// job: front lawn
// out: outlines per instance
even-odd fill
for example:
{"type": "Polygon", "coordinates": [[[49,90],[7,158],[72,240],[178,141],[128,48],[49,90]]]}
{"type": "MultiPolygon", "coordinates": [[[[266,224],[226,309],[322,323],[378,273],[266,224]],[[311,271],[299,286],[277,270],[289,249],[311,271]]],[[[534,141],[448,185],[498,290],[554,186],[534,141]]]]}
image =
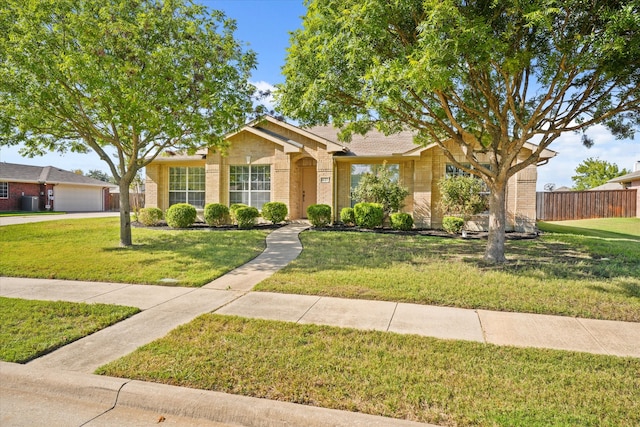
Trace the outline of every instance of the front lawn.
{"type": "Polygon", "coordinates": [[[304,249],[300,257],[283,269],[257,286],[256,290],[264,291],[392,301],[506,311],[537,313],[640,322],[640,239],[630,235],[626,238],[607,238],[568,234],[546,233],[538,239],[508,241],[506,251],[509,262],[501,266],[486,265],[481,261],[486,241],[354,232],[331,232],[310,231],[300,234],[304,249]]]}
{"type": "Polygon", "coordinates": [[[26,300],[0,297],[0,360],[9,362],[24,363],[129,317],[138,312],[139,308],[101,304],[91,304],[26,300]]]}
{"type": "Polygon", "coordinates": [[[260,320],[254,320],[208,314],[176,329],[165,337],[138,349],[133,353],[98,369],[100,374],[150,381],[344,410],[445,425],[514,426],[585,425],[640,426],[640,360],[551,350],[510,348],[462,341],[451,341],[417,336],[260,320]]]}
{"type": "Polygon", "coordinates": [[[105,218],[62,220],[0,227],[0,276],[43,278],[145,284],[174,283],[179,286],[202,286],[236,267],[248,262],[264,250],[267,231],[257,230],[244,230],[212,231],[208,229],[192,230],[168,230],[144,228],[132,228],[134,247],[119,248],[119,218],[105,218]]]}

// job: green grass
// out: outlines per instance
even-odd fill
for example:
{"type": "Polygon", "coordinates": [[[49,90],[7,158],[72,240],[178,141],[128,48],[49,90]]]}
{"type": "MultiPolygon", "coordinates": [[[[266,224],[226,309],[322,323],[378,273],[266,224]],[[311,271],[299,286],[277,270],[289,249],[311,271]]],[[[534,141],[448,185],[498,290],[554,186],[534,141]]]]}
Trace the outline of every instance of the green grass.
{"type": "Polygon", "coordinates": [[[9,362],[24,363],[54,350],[60,347],[97,331],[120,321],[138,312],[138,308],[101,304],[90,304],[25,300],[0,297],[0,360],[9,362]]]}
{"type": "Polygon", "coordinates": [[[592,219],[569,221],[547,222],[539,222],[538,226],[542,231],[555,233],[568,234],[573,234],[611,239],[630,239],[640,241],[640,218],[602,218],[598,219],[592,219]]]}
{"type": "Polygon", "coordinates": [[[119,248],[119,218],[98,218],[66,220],[0,227],[0,275],[6,276],[148,284],[159,284],[163,278],[175,279],[178,286],[201,286],[255,257],[264,250],[267,232],[259,230],[226,231],[192,230],[165,230],[138,228],[132,230],[134,247],[119,248]]]}
{"type": "Polygon", "coordinates": [[[500,266],[486,265],[481,261],[486,241],[352,232],[322,232],[311,231],[300,234],[304,250],[296,260],[257,286],[256,290],[277,292],[392,301],[493,310],[551,314],[613,320],[640,321],[640,244],[634,239],[608,239],[578,235],[546,234],[539,239],[508,241],[506,251],[509,262],[500,266]]]}
{"type": "Polygon", "coordinates": [[[29,211],[2,211],[4,212],[0,212],[0,217],[21,216],[45,215],[59,215],[64,214],[67,212],[51,211],[39,211],[35,212],[29,211]]]}
{"type": "Polygon", "coordinates": [[[445,425],[514,426],[546,426],[550,425],[583,426],[640,426],[640,359],[621,358],[551,350],[510,348],[460,341],[450,341],[407,335],[270,321],[244,319],[208,314],[176,329],[167,336],[99,369],[100,374],[137,379],[391,417],[445,425]]]}

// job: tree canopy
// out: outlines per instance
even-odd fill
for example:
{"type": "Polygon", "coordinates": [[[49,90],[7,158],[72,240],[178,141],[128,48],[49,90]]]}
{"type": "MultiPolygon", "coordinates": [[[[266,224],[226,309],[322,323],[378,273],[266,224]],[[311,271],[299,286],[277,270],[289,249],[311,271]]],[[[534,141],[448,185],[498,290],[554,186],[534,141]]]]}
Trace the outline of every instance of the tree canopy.
{"type": "Polygon", "coordinates": [[[581,163],[575,169],[576,175],[572,176],[575,190],[587,190],[604,184],[614,178],[630,173],[627,169],[620,170],[616,164],[609,163],[608,161],[591,158],[588,158],[581,163]]]}
{"type": "Polygon", "coordinates": [[[121,245],[131,245],[129,187],[137,172],[167,148],[190,151],[203,146],[224,148],[223,135],[243,125],[252,108],[251,97],[255,88],[248,83],[249,73],[256,63],[255,54],[247,50],[234,38],[235,22],[219,11],[212,11],[184,0],[5,0],[0,13],[0,144],[24,144],[23,154],[33,156],[49,151],[95,152],[106,163],[120,189],[121,199],[121,245]]]}
{"type": "MultiPolygon", "coordinates": [[[[490,262],[504,262],[505,196],[508,179],[519,171],[538,162],[545,149],[564,132],[583,131],[596,123],[605,123],[618,137],[630,137],[640,122],[638,95],[640,84],[640,1],[531,0],[475,1],[449,0],[309,0],[303,28],[293,33],[283,72],[287,80],[276,92],[278,109],[306,125],[331,123],[342,128],[341,136],[346,140],[354,133],[365,133],[374,127],[388,134],[407,129],[415,131],[417,144],[437,144],[457,167],[484,180],[490,192],[489,237],[484,259],[490,262]],[[450,147],[451,143],[463,152],[464,160],[458,158],[450,147]],[[524,145],[531,142],[538,144],[530,152],[524,145]]],[[[588,145],[592,142],[585,135],[582,140],[588,145]]]]}

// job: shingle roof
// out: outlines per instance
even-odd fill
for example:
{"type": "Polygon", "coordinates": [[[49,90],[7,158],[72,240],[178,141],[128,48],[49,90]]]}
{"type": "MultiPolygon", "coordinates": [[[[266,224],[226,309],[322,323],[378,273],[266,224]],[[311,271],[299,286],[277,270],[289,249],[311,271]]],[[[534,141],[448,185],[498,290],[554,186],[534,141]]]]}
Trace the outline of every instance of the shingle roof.
{"type": "Polygon", "coordinates": [[[634,181],[640,179],[640,170],[609,180],[608,182],[611,183],[622,183],[634,181]]]}
{"type": "Polygon", "coordinates": [[[48,166],[44,167],[0,162],[0,181],[13,182],[41,183],[56,184],[70,184],[88,186],[115,187],[115,185],[89,177],[81,175],[52,166],[48,166]]]}
{"type": "MultiPolygon", "coordinates": [[[[375,130],[369,132],[365,135],[353,135],[351,142],[340,143],[350,149],[348,154],[363,157],[372,157],[389,156],[395,154],[402,154],[418,148],[414,141],[412,132],[406,131],[396,134],[387,136],[380,132],[375,130]]],[[[316,135],[334,142],[338,142],[338,135],[339,129],[331,126],[317,126],[304,129],[316,135]]]]}

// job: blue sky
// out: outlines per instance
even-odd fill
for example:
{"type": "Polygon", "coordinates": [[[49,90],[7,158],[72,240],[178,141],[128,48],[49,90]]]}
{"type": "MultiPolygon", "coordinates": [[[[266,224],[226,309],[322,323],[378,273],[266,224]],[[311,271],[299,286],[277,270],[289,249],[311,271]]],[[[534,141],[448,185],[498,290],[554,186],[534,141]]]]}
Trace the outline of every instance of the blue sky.
{"type": "MultiPolygon", "coordinates": [[[[301,17],[307,12],[302,0],[201,0],[197,2],[212,8],[224,11],[227,16],[236,19],[237,25],[236,38],[245,43],[258,54],[258,66],[252,75],[252,83],[260,89],[268,89],[285,79],[280,73],[286,54],[286,49],[289,43],[289,33],[301,27],[301,17]]],[[[573,185],[571,178],[578,164],[590,156],[616,164],[621,168],[633,169],[636,161],[640,161],[640,132],[633,140],[617,141],[602,127],[595,127],[589,133],[595,143],[590,150],[581,145],[579,135],[567,134],[552,144],[550,148],[560,153],[546,165],[538,168],[538,189],[541,190],[546,183],[554,183],[557,187],[573,185]]],[[[98,169],[110,173],[105,163],[101,161],[95,153],[81,155],[69,153],[62,155],[52,153],[42,157],[24,158],[18,154],[18,147],[0,147],[0,161],[44,166],[51,165],[70,170],[81,169],[86,172],[92,169],[98,169]]]]}

